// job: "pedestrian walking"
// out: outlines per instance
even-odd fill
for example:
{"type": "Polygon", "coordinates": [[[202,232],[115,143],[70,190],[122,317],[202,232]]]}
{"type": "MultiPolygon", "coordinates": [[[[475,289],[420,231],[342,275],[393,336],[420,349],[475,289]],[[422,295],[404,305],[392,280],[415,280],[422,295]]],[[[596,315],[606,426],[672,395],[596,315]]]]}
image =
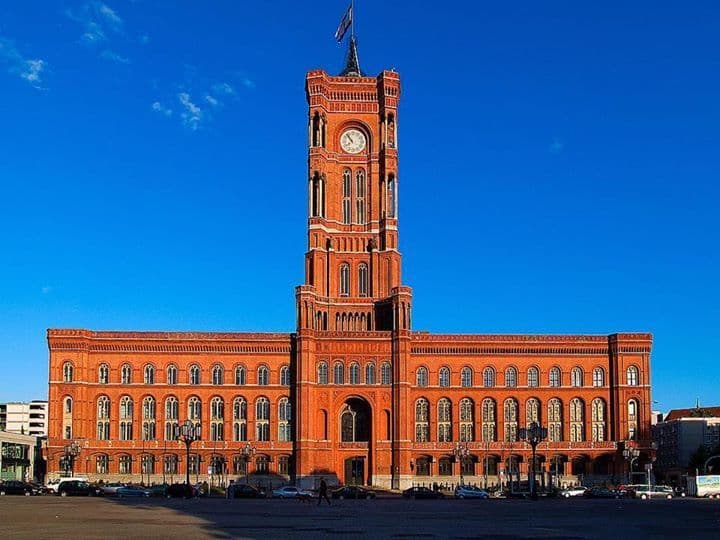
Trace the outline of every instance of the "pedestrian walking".
{"type": "Polygon", "coordinates": [[[327,501],[328,505],[331,505],[331,503],[327,493],[328,489],[327,484],[324,478],[321,478],[319,487],[318,502],[318,506],[320,506],[323,498],[327,501]]]}

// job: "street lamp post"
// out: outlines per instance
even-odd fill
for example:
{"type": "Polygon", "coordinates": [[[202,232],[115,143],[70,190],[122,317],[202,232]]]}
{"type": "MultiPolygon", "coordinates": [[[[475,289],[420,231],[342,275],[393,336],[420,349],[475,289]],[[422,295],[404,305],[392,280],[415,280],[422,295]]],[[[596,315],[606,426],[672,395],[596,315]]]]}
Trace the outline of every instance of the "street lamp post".
{"type": "Polygon", "coordinates": [[[626,461],[628,461],[629,466],[628,469],[628,484],[632,484],[633,463],[639,458],[640,454],[640,450],[636,447],[626,446],[623,451],[623,455],[626,461]]]}
{"type": "Polygon", "coordinates": [[[460,484],[463,485],[464,484],[463,471],[463,466],[465,461],[469,455],[469,450],[467,442],[463,443],[457,442],[454,448],[453,452],[456,462],[460,464],[460,484]]]}
{"type": "Polygon", "coordinates": [[[256,453],[256,448],[252,446],[248,441],[245,446],[241,450],[241,454],[243,458],[245,466],[246,484],[250,483],[249,482],[249,464],[251,457],[256,453]]]}
{"type": "Polygon", "coordinates": [[[200,440],[201,436],[201,426],[199,423],[195,423],[188,419],[182,425],[176,426],[176,439],[184,443],[186,447],[186,485],[187,493],[191,494],[190,481],[190,448],[193,442],[200,440]]]}
{"type": "Polygon", "coordinates": [[[527,428],[521,428],[519,431],[519,438],[526,441],[531,445],[532,453],[532,464],[530,488],[532,499],[537,499],[536,480],[535,476],[536,474],[536,449],[539,443],[547,438],[547,428],[541,427],[538,423],[533,421],[527,428]]]}
{"type": "Polygon", "coordinates": [[[65,472],[66,476],[68,475],[68,470],[70,470],[70,477],[74,476],[74,464],[76,459],[79,454],[81,449],[77,441],[73,441],[68,445],[64,445],[64,455],[62,459],[62,466],[65,472]]]}

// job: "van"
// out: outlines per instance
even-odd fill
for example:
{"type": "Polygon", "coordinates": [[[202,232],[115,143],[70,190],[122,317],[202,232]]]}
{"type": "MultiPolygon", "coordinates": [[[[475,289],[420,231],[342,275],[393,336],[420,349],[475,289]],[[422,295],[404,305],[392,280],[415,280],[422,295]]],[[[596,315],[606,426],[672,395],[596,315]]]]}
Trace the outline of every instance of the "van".
{"type": "Polygon", "coordinates": [[[44,489],[46,493],[54,494],[57,493],[57,488],[60,482],[65,481],[74,480],[86,482],[90,482],[87,477],[64,477],[62,478],[58,478],[50,480],[45,484],[44,489]]]}

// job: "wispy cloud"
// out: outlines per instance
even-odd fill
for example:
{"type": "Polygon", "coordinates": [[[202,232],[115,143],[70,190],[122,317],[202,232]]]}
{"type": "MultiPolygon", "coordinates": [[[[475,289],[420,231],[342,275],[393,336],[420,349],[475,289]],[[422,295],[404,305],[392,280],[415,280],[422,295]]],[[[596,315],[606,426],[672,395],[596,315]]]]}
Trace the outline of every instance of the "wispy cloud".
{"type": "Polygon", "coordinates": [[[565,146],[564,142],[560,139],[556,137],[554,137],[550,145],[549,146],[549,151],[554,154],[558,154],[562,152],[563,151],[565,146]]]}
{"type": "Polygon", "coordinates": [[[10,40],[0,37],[0,64],[5,64],[9,73],[16,75],[28,82],[32,86],[39,89],[41,88],[43,72],[47,65],[45,61],[41,59],[30,59],[25,57],[10,40]]]}
{"type": "Polygon", "coordinates": [[[41,292],[44,294],[48,294],[53,291],[51,286],[44,286],[41,288],[41,292]]]}
{"type": "Polygon", "coordinates": [[[203,119],[203,112],[201,108],[191,101],[191,96],[185,92],[178,93],[178,98],[184,110],[181,113],[181,117],[184,125],[193,131],[198,130],[203,119]]]}
{"type": "Polygon", "coordinates": [[[156,101],[152,104],[152,110],[157,112],[167,117],[171,117],[173,113],[172,109],[163,106],[160,102],[156,101]]]}
{"type": "Polygon", "coordinates": [[[235,91],[233,87],[229,84],[225,82],[221,83],[217,83],[212,86],[212,92],[216,95],[220,96],[229,95],[234,95],[235,91]]]}
{"type": "MultiPolygon", "coordinates": [[[[99,53],[100,57],[106,60],[118,63],[126,64],[130,63],[130,59],[105,47],[115,38],[126,41],[129,39],[126,34],[124,21],[116,10],[100,0],[92,0],[85,2],[76,10],[69,9],[65,12],[67,17],[81,25],[83,31],[79,38],[80,43],[93,48],[104,47],[99,53]]],[[[142,43],[146,43],[149,38],[145,35],[137,39],[142,43]]]]}
{"type": "Polygon", "coordinates": [[[104,59],[119,63],[128,64],[131,62],[128,57],[124,57],[113,51],[105,49],[101,52],[100,56],[104,59]]]}
{"type": "Polygon", "coordinates": [[[206,95],[205,98],[206,102],[212,106],[213,107],[218,107],[220,104],[219,100],[211,95],[206,95]]]}

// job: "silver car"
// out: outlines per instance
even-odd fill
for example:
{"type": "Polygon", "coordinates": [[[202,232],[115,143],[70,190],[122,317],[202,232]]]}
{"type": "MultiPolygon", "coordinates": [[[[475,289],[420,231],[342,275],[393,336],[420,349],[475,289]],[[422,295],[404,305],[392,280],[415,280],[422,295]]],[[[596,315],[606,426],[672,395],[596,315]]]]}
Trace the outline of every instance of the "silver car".
{"type": "Polygon", "coordinates": [[[273,498],[310,498],[313,496],[311,492],[303,490],[293,486],[287,486],[273,490],[272,495],[273,498]]]}

